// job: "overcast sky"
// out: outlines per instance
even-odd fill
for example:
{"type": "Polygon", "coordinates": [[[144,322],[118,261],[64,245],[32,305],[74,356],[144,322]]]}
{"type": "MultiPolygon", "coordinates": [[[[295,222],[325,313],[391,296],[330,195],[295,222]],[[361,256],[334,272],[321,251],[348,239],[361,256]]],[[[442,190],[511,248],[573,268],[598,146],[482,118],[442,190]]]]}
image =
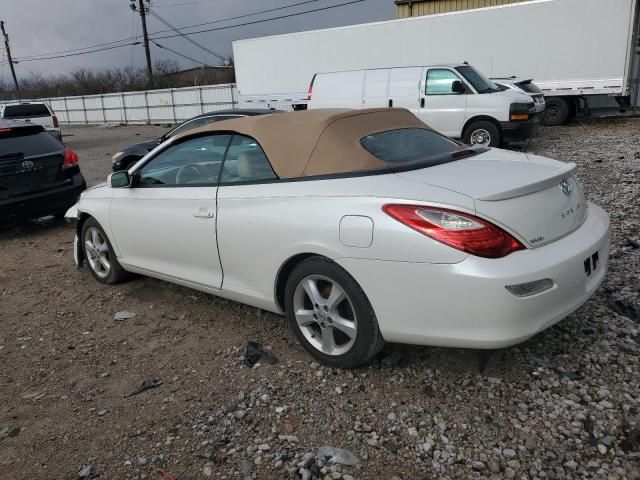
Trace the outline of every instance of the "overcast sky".
{"type": "MultiPolygon", "coordinates": [[[[26,57],[70,50],[125,39],[141,32],[140,17],[129,8],[130,0],[0,0],[0,20],[4,20],[14,60],[19,60],[15,70],[20,77],[36,74],[61,74],[78,67],[98,68],[135,65],[144,66],[144,52],[142,44],[71,57],[39,61],[26,61],[26,57]]],[[[308,14],[194,35],[191,37],[211,50],[227,56],[231,56],[231,41],[238,39],[389,19],[395,16],[394,0],[365,0],[359,3],[308,14]]],[[[152,0],[151,8],[177,28],[299,3],[305,0],[152,0]]],[[[276,11],[194,28],[190,30],[217,28],[310,10],[343,3],[350,0],[308,0],[306,4],[276,11]]],[[[218,59],[179,37],[157,40],[161,44],[207,64],[217,64],[218,59]]],[[[152,45],[151,49],[152,59],[176,59],[184,69],[198,65],[152,45]]],[[[0,80],[10,80],[9,71],[2,42],[0,48],[0,80]]],[[[151,16],[147,21],[149,34],[168,29],[159,20],[151,16]]]]}

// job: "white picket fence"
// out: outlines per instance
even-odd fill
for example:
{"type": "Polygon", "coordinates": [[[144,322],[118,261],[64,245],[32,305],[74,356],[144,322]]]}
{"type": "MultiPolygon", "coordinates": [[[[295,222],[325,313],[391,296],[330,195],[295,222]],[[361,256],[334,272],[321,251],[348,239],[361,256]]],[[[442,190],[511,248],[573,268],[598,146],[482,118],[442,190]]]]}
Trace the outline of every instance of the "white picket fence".
{"type": "Polygon", "coordinates": [[[94,95],[35,99],[29,101],[42,101],[49,104],[62,124],[70,125],[177,123],[202,113],[237,107],[237,92],[235,84],[216,85],[117,93],[94,95]]]}

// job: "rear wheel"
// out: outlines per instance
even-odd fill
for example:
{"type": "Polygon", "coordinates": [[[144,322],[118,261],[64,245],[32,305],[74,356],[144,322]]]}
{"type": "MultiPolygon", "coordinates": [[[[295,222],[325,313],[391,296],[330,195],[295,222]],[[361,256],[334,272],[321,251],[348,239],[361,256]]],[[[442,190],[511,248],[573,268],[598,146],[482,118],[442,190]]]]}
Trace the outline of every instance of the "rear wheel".
{"type": "Polygon", "coordinates": [[[296,338],[309,353],[323,364],[338,368],[353,368],[368,362],[381,349],[384,344],[373,310],[365,294],[355,280],[343,269],[329,260],[321,257],[312,257],[299,264],[292,272],[288,279],[285,291],[285,305],[288,323],[296,338]]]}
{"type": "Polygon", "coordinates": [[[542,123],[547,126],[560,126],[567,122],[570,116],[571,110],[569,103],[564,99],[560,97],[547,97],[544,115],[542,123]]]}
{"type": "Polygon", "coordinates": [[[83,225],[81,235],[82,247],[83,253],[92,274],[99,282],[106,284],[113,284],[118,283],[124,280],[128,277],[128,273],[121,267],[110,243],[104,231],[97,221],[93,218],[88,218],[83,225]]]}
{"type": "Polygon", "coordinates": [[[475,121],[466,127],[463,136],[464,143],[471,145],[481,145],[493,147],[498,147],[501,143],[501,136],[499,128],[496,125],[489,121],[475,121]]]}

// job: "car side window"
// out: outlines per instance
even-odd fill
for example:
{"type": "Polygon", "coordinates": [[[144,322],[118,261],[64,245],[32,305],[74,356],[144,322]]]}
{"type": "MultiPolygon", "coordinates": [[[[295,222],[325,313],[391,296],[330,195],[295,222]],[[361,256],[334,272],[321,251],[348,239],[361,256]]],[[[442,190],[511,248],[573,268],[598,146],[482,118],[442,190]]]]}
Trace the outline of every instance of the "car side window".
{"type": "Polygon", "coordinates": [[[217,185],[224,154],[231,139],[231,134],[214,134],[192,138],[171,146],[156,155],[137,172],[137,186],[145,187],[150,186],[184,186],[217,185]]]}
{"type": "Polygon", "coordinates": [[[450,70],[446,69],[429,69],[427,73],[426,82],[426,87],[425,91],[426,95],[455,95],[459,93],[454,92],[452,86],[454,81],[460,81],[460,78],[450,70]]]}
{"type": "Polygon", "coordinates": [[[257,141],[252,138],[241,135],[234,135],[228,150],[225,160],[221,177],[221,183],[245,182],[270,180],[279,178],[274,172],[265,154],[257,141]]]}

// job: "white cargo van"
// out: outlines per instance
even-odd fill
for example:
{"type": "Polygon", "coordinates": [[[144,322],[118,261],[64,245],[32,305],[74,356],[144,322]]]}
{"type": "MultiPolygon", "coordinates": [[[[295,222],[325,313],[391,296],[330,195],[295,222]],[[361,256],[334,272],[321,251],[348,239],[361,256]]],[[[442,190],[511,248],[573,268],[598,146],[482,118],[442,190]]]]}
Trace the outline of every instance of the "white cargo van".
{"type": "Polygon", "coordinates": [[[443,65],[383,68],[314,74],[309,90],[309,108],[350,108],[399,107],[408,109],[429,126],[449,137],[463,139],[464,143],[497,146],[503,143],[528,140],[533,134],[535,125],[539,122],[534,101],[525,93],[499,86],[489,80],[469,64],[443,65]]]}

